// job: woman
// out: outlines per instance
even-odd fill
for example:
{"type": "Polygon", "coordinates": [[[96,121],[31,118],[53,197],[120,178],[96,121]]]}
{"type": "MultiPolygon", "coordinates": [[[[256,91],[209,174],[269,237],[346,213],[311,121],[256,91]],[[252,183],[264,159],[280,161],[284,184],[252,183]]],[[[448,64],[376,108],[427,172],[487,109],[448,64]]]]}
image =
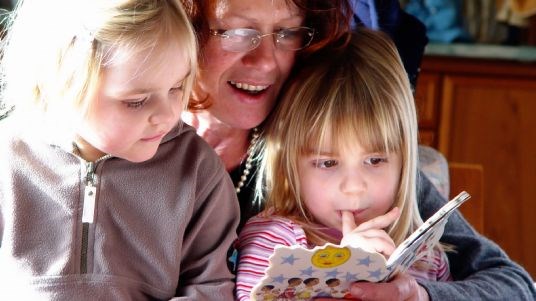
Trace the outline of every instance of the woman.
{"type": "Polygon", "coordinates": [[[351,14],[351,8],[345,0],[329,1],[316,1],[315,6],[308,5],[309,12],[299,9],[289,1],[282,0],[272,1],[219,1],[187,1],[185,5],[193,15],[193,21],[201,40],[202,49],[200,74],[191,108],[192,113],[182,115],[185,121],[197,128],[197,133],[211,145],[224,162],[236,185],[241,206],[242,222],[260,210],[260,205],[252,203],[253,196],[251,186],[239,187],[240,183],[249,184],[255,170],[245,168],[246,154],[255,134],[251,131],[263,122],[276,103],[276,99],[296,60],[332,41],[337,39],[348,30],[349,16],[342,13],[351,14]],[[223,31],[237,28],[253,29],[263,33],[272,33],[282,29],[294,29],[290,31],[279,32],[279,35],[287,33],[287,39],[301,38],[293,49],[284,49],[286,44],[274,42],[278,35],[265,36],[257,41],[256,49],[247,39],[242,49],[224,49],[226,42],[250,33],[242,30],[224,33],[223,31]],[[313,35],[309,35],[309,29],[304,28],[304,24],[315,27],[313,35]],[[226,38],[231,33],[234,38],[226,38]]]}
{"type": "MultiPolygon", "coordinates": [[[[250,163],[249,147],[256,141],[257,133],[255,129],[261,125],[276,104],[277,97],[291,71],[299,66],[309,53],[339,39],[349,27],[351,9],[346,0],[291,0],[213,0],[207,1],[183,0],[200,38],[201,50],[200,73],[189,113],[183,114],[183,119],[197,129],[197,133],[211,145],[220,157],[233,178],[239,198],[243,221],[258,212],[261,206],[253,203],[249,186],[253,184],[254,168],[250,163]]],[[[442,241],[456,246],[458,252],[449,255],[452,275],[456,282],[442,283],[424,281],[419,283],[411,277],[403,273],[389,283],[356,283],[352,289],[352,294],[362,300],[413,300],[492,299],[533,300],[536,296],[530,277],[521,267],[511,261],[500,248],[475,232],[458,213],[449,219],[442,241]]],[[[420,213],[425,220],[443,205],[445,201],[425,177],[421,176],[418,199],[420,213]]]]}

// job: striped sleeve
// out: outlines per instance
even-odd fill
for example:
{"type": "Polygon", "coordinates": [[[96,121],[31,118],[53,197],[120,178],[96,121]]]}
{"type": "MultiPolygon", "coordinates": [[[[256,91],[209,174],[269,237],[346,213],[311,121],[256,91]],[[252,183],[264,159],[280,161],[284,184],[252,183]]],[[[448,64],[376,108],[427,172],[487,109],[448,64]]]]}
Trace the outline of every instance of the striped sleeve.
{"type": "Polygon", "coordinates": [[[271,216],[265,217],[256,216],[252,218],[246,223],[239,236],[238,243],[239,259],[238,263],[236,287],[236,294],[237,300],[243,301],[250,300],[250,294],[254,286],[261,280],[268,265],[269,261],[268,259],[277,245],[284,245],[288,246],[293,245],[307,245],[305,234],[302,228],[290,220],[280,217],[271,216]]]}
{"type": "Polygon", "coordinates": [[[447,255],[443,252],[438,252],[441,254],[436,255],[436,257],[440,257],[438,264],[437,281],[452,281],[452,277],[450,273],[448,260],[447,255]]]}
{"type": "Polygon", "coordinates": [[[429,260],[428,255],[415,262],[411,268],[408,271],[409,274],[418,280],[445,281],[451,281],[452,279],[450,274],[449,267],[448,259],[444,251],[434,249],[433,256],[432,260],[429,260]]]}

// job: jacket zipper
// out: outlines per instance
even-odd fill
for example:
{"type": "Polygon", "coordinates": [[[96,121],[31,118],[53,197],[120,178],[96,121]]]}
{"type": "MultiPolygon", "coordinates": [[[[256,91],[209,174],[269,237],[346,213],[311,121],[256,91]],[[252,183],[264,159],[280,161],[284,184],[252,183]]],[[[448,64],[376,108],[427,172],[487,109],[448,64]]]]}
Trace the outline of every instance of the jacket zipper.
{"type": "Polygon", "coordinates": [[[96,198],[96,179],[95,170],[98,162],[105,160],[111,157],[111,155],[106,155],[93,162],[86,162],[86,185],[84,189],[83,205],[82,214],[82,230],[81,253],[80,270],[82,274],[87,274],[87,255],[88,247],[89,227],[94,221],[95,208],[96,198]]]}

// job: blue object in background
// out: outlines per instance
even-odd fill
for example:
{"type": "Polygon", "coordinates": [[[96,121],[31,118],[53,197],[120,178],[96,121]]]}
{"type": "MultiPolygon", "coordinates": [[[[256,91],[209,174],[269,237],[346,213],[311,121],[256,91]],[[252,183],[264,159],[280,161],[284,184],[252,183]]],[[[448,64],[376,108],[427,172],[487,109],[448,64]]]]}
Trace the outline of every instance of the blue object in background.
{"type": "Polygon", "coordinates": [[[352,0],[351,3],[354,13],[354,18],[352,26],[355,26],[361,24],[368,28],[384,31],[392,35],[400,24],[399,19],[402,12],[398,0],[352,0]]]}
{"type": "Polygon", "coordinates": [[[352,0],[351,3],[354,14],[353,22],[352,23],[352,27],[356,26],[360,23],[364,25],[365,27],[377,30],[379,27],[378,21],[378,17],[376,12],[375,1],[371,0],[370,1],[362,0],[352,0]]]}
{"type": "Polygon", "coordinates": [[[419,19],[425,25],[428,37],[430,41],[443,43],[462,42],[471,42],[471,38],[464,26],[462,17],[461,0],[409,0],[405,7],[405,11],[419,19]]]}
{"type": "Polygon", "coordinates": [[[353,27],[358,26],[365,26],[365,27],[386,32],[393,40],[400,55],[412,87],[415,88],[419,71],[419,69],[425,46],[428,42],[426,35],[426,29],[423,24],[415,17],[407,13],[401,8],[398,0],[350,0],[354,12],[353,27]]]}

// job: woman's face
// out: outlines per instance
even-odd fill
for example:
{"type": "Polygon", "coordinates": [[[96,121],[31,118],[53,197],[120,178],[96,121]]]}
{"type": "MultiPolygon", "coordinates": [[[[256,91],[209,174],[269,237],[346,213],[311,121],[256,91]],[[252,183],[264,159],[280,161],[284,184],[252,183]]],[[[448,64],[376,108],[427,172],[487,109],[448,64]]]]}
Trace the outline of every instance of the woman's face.
{"type": "MultiPolygon", "coordinates": [[[[208,95],[212,104],[208,111],[211,117],[232,128],[250,129],[260,124],[267,116],[274,106],[281,87],[287,78],[295,61],[296,51],[282,50],[275,47],[273,36],[265,36],[256,49],[245,52],[230,52],[221,48],[221,37],[211,35],[206,44],[202,46],[202,54],[200,62],[201,71],[198,81],[198,97],[202,98],[208,95]]],[[[238,28],[248,28],[257,30],[262,34],[272,33],[279,30],[303,25],[303,17],[298,8],[284,0],[217,0],[214,11],[209,12],[208,22],[211,30],[226,30],[238,28]]]]}

